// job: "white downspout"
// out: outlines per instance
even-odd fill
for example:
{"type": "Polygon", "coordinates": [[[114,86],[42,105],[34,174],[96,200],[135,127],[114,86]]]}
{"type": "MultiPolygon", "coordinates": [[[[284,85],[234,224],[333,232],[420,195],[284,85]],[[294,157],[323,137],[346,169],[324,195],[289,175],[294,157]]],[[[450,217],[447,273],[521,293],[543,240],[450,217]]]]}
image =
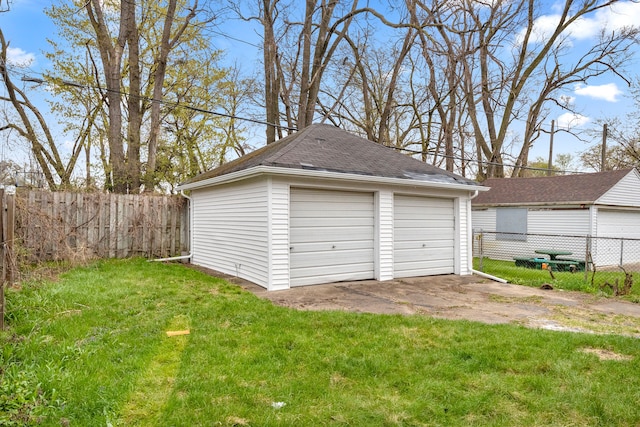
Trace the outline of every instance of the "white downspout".
{"type": "Polygon", "coordinates": [[[189,252],[187,255],[176,256],[174,257],[160,258],[149,260],[149,262],[157,262],[174,261],[186,259],[190,259],[192,256],[192,252],[191,252],[193,240],[192,235],[193,235],[191,226],[192,227],[193,222],[192,219],[193,212],[192,211],[191,197],[187,196],[184,192],[184,190],[180,190],[180,195],[188,200],[189,218],[189,252]]]}

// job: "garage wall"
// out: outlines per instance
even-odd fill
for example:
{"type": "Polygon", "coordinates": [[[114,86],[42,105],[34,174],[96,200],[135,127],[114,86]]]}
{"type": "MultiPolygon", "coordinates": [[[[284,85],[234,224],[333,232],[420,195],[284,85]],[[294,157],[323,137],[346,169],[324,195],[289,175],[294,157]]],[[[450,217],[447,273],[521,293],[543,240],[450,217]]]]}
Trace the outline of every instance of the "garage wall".
{"type": "MultiPolygon", "coordinates": [[[[591,218],[590,209],[563,209],[529,208],[527,212],[527,222],[526,233],[535,234],[545,234],[563,236],[585,236],[589,234],[591,218]]],[[[585,257],[585,244],[583,239],[567,237],[555,237],[551,240],[547,237],[527,236],[526,240],[498,240],[495,233],[488,233],[483,236],[483,247],[485,256],[496,259],[511,260],[515,256],[533,256],[535,250],[543,246],[551,245],[572,251],[576,257],[585,257]]],[[[472,210],[472,218],[473,229],[477,231],[482,230],[489,232],[496,232],[496,208],[472,210]]],[[[478,252],[477,246],[474,251],[478,252]]]]}
{"type": "Polygon", "coordinates": [[[455,264],[455,274],[466,275],[472,274],[472,256],[471,247],[472,241],[471,228],[471,203],[469,199],[465,198],[463,199],[459,198],[454,200],[454,207],[457,211],[456,218],[456,229],[459,230],[456,242],[455,253],[460,254],[455,264]]]}
{"type": "Polygon", "coordinates": [[[290,190],[288,182],[280,180],[275,180],[268,177],[269,210],[269,234],[268,250],[269,258],[269,281],[268,290],[275,290],[288,289],[290,276],[289,249],[289,218],[290,190]]]}
{"type": "Polygon", "coordinates": [[[265,179],[224,185],[192,191],[193,220],[192,225],[192,260],[194,264],[217,270],[223,273],[241,277],[267,288],[269,279],[269,251],[268,224],[269,218],[268,183],[265,179]]]}
{"type": "Polygon", "coordinates": [[[376,215],[378,219],[376,225],[377,242],[376,251],[377,256],[376,265],[375,278],[382,281],[393,279],[394,275],[394,253],[393,249],[394,243],[394,229],[393,225],[394,203],[394,195],[392,191],[383,189],[376,193],[376,215]]]}

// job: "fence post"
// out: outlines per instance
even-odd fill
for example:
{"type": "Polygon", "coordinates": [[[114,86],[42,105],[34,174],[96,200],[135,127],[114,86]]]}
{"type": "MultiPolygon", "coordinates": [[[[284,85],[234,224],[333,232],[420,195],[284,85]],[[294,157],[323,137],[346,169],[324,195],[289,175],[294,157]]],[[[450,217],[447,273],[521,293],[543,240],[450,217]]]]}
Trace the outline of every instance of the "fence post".
{"type": "Polygon", "coordinates": [[[619,265],[622,267],[624,266],[623,262],[624,244],[624,238],[621,238],[620,241],[621,246],[620,251],[620,261],[619,265]]]}
{"type": "Polygon", "coordinates": [[[589,263],[590,259],[592,262],[591,251],[591,236],[587,235],[585,239],[586,244],[585,251],[585,262],[584,277],[584,281],[587,282],[588,281],[589,263]]]}
{"type": "Polygon", "coordinates": [[[483,230],[481,229],[478,235],[478,239],[479,257],[479,271],[484,272],[483,265],[483,230]]]}
{"type": "Polygon", "coordinates": [[[14,251],[15,225],[15,194],[4,195],[6,199],[6,223],[4,229],[6,230],[5,237],[6,235],[5,243],[6,243],[4,260],[6,271],[5,277],[8,285],[12,285],[15,281],[16,267],[17,269],[16,258],[14,251]]]}
{"type": "Polygon", "coordinates": [[[4,329],[5,305],[5,297],[4,293],[5,285],[6,261],[5,253],[4,224],[5,215],[4,202],[4,189],[0,189],[0,267],[2,270],[0,273],[0,331],[4,329]]]}

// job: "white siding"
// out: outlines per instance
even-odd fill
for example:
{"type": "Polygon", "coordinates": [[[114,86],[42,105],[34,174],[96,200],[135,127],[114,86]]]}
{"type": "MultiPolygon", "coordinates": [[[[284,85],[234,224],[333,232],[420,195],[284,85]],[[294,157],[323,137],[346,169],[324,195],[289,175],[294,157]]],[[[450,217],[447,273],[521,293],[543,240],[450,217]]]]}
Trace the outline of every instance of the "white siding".
{"type": "Polygon", "coordinates": [[[453,199],[420,197],[416,196],[395,195],[394,202],[394,277],[406,277],[454,273],[455,265],[454,203],[453,199]]]}
{"type": "Polygon", "coordinates": [[[290,211],[290,286],[300,286],[337,281],[371,279],[375,277],[374,266],[374,200],[373,193],[291,188],[290,211]]]}
{"type": "Polygon", "coordinates": [[[640,188],[640,174],[634,169],[616,184],[599,199],[597,200],[596,204],[616,206],[640,207],[640,191],[637,190],[640,188]]]}
{"type": "Polygon", "coordinates": [[[528,233],[554,234],[561,235],[577,235],[584,236],[588,234],[589,226],[589,209],[529,209],[528,214],[528,233]]]}
{"type": "Polygon", "coordinates": [[[497,209],[493,208],[473,209],[471,213],[472,217],[472,227],[474,231],[486,230],[487,231],[495,231],[496,225],[496,210],[497,209]]]}
{"type": "Polygon", "coordinates": [[[193,235],[192,263],[246,279],[264,287],[268,287],[269,258],[268,253],[268,188],[265,180],[257,181],[253,181],[226,185],[197,190],[192,193],[193,211],[192,231],[193,235]]]}
{"type": "Polygon", "coordinates": [[[465,275],[471,274],[471,255],[470,251],[471,247],[471,237],[470,202],[468,198],[458,198],[455,202],[457,212],[456,219],[456,228],[458,231],[456,239],[456,246],[455,253],[460,255],[456,257],[455,271],[456,274],[465,275]]]}
{"type": "Polygon", "coordinates": [[[599,208],[597,215],[597,238],[592,245],[592,249],[594,260],[596,266],[616,266],[622,264],[635,263],[640,262],[640,240],[629,240],[632,239],[640,239],[640,210],[636,211],[612,210],[599,208]],[[621,238],[629,239],[628,240],[616,239],[607,239],[604,237],[621,238]]]}
{"type": "Polygon", "coordinates": [[[270,217],[268,223],[270,228],[269,233],[270,240],[269,245],[269,256],[270,276],[268,290],[279,290],[289,288],[289,194],[290,190],[287,182],[283,181],[269,179],[270,209],[269,207],[270,217]]]}
{"type": "Polygon", "coordinates": [[[386,190],[377,193],[377,212],[378,216],[377,227],[377,248],[376,279],[381,281],[393,279],[393,225],[393,200],[394,202],[393,192],[386,190]]]}
{"type": "MultiPolygon", "coordinates": [[[[588,235],[590,223],[590,211],[586,209],[529,209],[527,213],[527,233],[533,234],[527,236],[526,241],[498,240],[494,232],[496,228],[496,208],[490,208],[486,210],[473,210],[473,226],[476,231],[481,229],[487,232],[483,234],[483,256],[494,259],[511,260],[515,257],[524,257],[543,256],[534,254],[536,249],[563,249],[573,252],[572,258],[584,259],[586,247],[585,237],[570,237],[588,235]],[[556,236],[536,236],[536,234],[547,234],[556,236]]],[[[479,256],[478,242],[474,242],[474,255],[479,256]]]]}

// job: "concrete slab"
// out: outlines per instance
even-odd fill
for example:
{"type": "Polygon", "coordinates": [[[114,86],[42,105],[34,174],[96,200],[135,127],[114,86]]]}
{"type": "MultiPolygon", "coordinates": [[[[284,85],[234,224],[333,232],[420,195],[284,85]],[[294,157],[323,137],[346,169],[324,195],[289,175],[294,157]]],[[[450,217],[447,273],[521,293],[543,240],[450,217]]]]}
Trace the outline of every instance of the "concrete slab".
{"type": "Polygon", "coordinates": [[[325,284],[293,288],[289,290],[270,292],[250,282],[204,269],[210,273],[236,284],[260,297],[271,301],[275,304],[299,310],[338,310],[384,314],[425,315],[437,318],[475,321],[491,324],[514,323],[529,327],[578,332],[619,334],[640,337],[640,305],[615,298],[605,298],[579,292],[556,290],[545,290],[518,285],[497,283],[477,276],[446,275],[398,279],[382,282],[371,280],[325,284]]]}

